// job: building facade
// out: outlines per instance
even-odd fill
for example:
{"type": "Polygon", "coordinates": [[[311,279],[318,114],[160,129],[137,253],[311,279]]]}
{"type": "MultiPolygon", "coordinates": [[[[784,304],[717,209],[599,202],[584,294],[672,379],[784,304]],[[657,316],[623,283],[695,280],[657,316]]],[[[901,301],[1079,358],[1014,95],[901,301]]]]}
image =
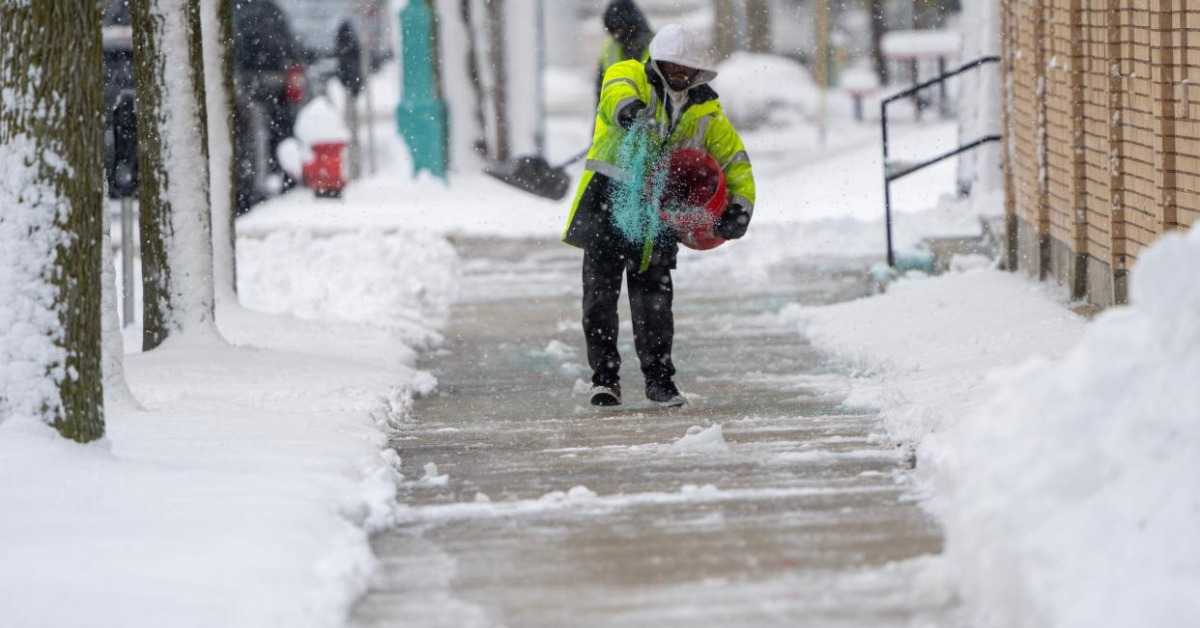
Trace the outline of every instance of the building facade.
{"type": "Polygon", "coordinates": [[[1189,229],[1200,217],[1200,3],[1193,0],[1001,0],[1005,149],[1005,180],[1008,223],[1008,268],[1020,268],[1042,278],[1053,278],[1070,288],[1073,296],[1104,306],[1126,302],[1129,271],[1146,248],[1167,231],[1189,229]]]}

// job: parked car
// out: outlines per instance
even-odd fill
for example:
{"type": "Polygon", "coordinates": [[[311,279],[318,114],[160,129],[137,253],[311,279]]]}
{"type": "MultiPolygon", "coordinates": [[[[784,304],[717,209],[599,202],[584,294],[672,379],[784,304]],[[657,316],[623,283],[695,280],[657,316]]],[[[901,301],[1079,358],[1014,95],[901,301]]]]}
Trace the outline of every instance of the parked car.
{"type": "MultiPolygon", "coordinates": [[[[245,213],[255,204],[286,189],[293,183],[277,163],[276,150],[280,142],[292,135],[297,113],[308,97],[304,51],[293,33],[287,16],[273,0],[247,0],[233,3],[234,101],[234,141],[236,210],[245,213]]],[[[107,174],[111,197],[130,194],[129,186],[120,184],[131,166],[136,184],[136,139],[122,136],[119,132],[122,106],[132,107],[134,90],[132,30],[127,0],[102,0],[103,23],[107,174]],[[133,165],[128,163],[128,146],[133,142],[133,165]]]]}
{"type": "Polygon", "coordinates": [[[235,69],[235,157],[237,161],[237,209],[242,214],[255,204],[290,187],[294,183],[277,162],[277,148],[284,139],[292,136],[298,111],[308,97],[304,51],[293,33],[288,17],[273,0],[253,0],[233,3],[233,26],[235,69]]]}
{"type": "Polygon", "coordinates": [[[137,173],[136,128],[132,114],[134,95],[133,52],[132,35],[127,0],[106,0],[102,6],[103,90],[103,98],[105,113],[105,162],[109,197],[116,198],[136,194],[137,173]]]}

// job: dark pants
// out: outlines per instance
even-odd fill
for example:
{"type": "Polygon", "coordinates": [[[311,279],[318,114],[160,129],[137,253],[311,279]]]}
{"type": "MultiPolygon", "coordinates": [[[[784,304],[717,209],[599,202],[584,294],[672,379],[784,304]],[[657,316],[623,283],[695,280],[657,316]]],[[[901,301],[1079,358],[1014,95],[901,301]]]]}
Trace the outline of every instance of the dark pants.
{"type": "Polygon", "coordinates": [[[592,384],[603,386],[618,385],[621,360],[618,349],[618,306],[623,276],[627,277],[635,347],[647,383],[665,383],[673,378],[675,371],[671,358],[674,325],[672,311],[673,289],[671,277],[674,255],[665,260],[657,254],[646,271],[637,273],[638,259],[630,259],[629,254],[601,249],[586,249],[583,263],[583,324],[587,345],[589,364],[593,371],[592,384]]]}

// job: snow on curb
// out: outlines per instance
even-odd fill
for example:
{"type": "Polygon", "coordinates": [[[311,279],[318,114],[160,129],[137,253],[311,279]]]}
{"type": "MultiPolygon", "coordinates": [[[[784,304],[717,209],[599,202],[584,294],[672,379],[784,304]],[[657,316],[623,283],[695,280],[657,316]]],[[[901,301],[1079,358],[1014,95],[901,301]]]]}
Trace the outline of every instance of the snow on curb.
{"type": "Polygon", "coordinates": [[[284,626],[321,628],[343,625],[355,601],[368,589],[376,569],[368,534],[394,524],[403,509],[395,500],[401,462],[386,434],[409,413],[413,396],[433,391],[433,376],[415,369],[416,349],[435,345],[457,281],[457,259],[445,238],[395,231],[350,230],[324,237],[284,228],[239,242],[240,298],[270,313],[225,305],[216,314],[225,342],[169,341],[152,352],[126,356],[126,377],[145,410],[109,406],[107,439],[86,447],[65,441],[41,424],[12,420],[0,425],[0,599],[6,626],[284,626]]]}
{"type": "Polygon", "coordinates": [[[1109,310],[1089,326],[1066,311],[1045,287],[999,271],[973,270],[932,280],[900,282],[887,295],[823,308],[791,308],[789,312],[816,344],[855,362],[863,371],[847,403],[879,407],[890,433],[918,448],[919,474],[933,493],[930,505],[946,525],[946,555],[979,626],[1075,627],[1188,626],[1200,624],[1200,545],[1194,538],[1200,526],[1200,490],[1191,479],[1200,476],[1200,327],[1200,288],[1191,271],[1200,266],[1200,231],[1164,239],[1145,255],[1131,278],[1133,306],[1109,310]]]}
{"type": "Polygon", "coordinates": [[[1200,267],[1200,230],[1187,237],[1167,236],[1144,255],[1131,276],[1132,306],[1102,313],[1064,360],[1034,360],[995,377],[987,396],[957,427],[930,440],[926,446],[948,534],[947,554],[959,569],[964,589],[983,611],[981,625],[1080,628],[1141,626],[1180,627],[1200,625],[1200,485],[1200,356],[1200,287],[1193,272],[1200,267]]]}

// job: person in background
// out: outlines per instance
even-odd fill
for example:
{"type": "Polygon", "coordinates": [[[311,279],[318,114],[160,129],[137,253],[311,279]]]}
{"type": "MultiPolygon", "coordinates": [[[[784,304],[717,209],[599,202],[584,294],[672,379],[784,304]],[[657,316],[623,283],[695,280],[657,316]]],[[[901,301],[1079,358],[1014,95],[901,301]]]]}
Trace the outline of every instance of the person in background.
{"type": "Polygon", "coordinates": [[[605,45],[601,54],[596,82],[597,99],[601,91],[604,74],[614,64],[627,60],[637,60],[644,63],[648,58],[650,42],[654,35],[644,14],[633,0],[612,0],[607,7],[603,17],[604,27],[610,36],[605,45]]]}
{"type": "Polygon", "coordinates": [[[599,407],[621,404],[618,304],[623,278],[627,279],[635,347],[645,381],[646,399],[663,407],[678,407],[688,403],[674,382],[675,368],[671,358],[674,332],[672,269],[676,268],[677,241],[670,237],[642,242],[629,242],[613,224],[612,212],[623,186],[640,186],[642,182],[630,183],[633,164],[623,163],[620,148],[629,133],[650,135],[667,152],[686,147],[703,150],[713,157],[725,172],[729,195],[726,207],[713,232],[728,241],[744,237],[753,213],[756,190],[750,160],[741,139],[724,114],[716,91],[708,84],[716,75],[715,66],[700,33],[675,23],[664,27],[650,44],[648,61],[628,60],[614,64],[605,75],[593,141],[563,238],[566,243],[583,249],[583,325],[589,364],[593,372],[590,403],[599,407]]]}

